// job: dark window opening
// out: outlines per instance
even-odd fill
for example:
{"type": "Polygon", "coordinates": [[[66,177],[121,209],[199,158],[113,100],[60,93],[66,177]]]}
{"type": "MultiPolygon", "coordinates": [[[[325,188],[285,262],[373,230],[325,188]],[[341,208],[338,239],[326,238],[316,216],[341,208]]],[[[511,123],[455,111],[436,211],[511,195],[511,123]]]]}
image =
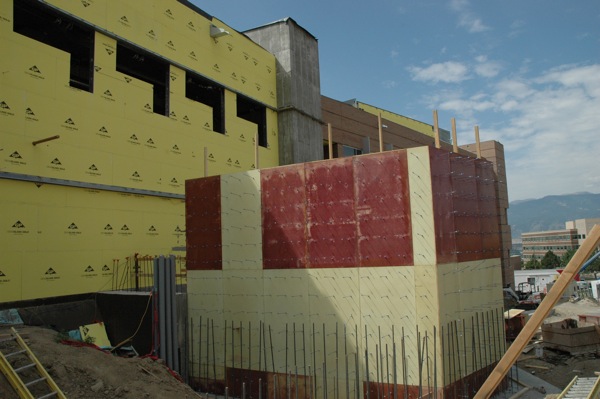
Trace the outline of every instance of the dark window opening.
{"type": "Polygon", "coordinates": [[[343,157],[346,157],[360,155],[363,153],[361,149],[360,149],[345,145],[343,145],[343,150],[342,148],[343,153],[343,157]]]}
{"type": "Polygon", "coordinates": [[[237,94],[237,117],[244,119],[253,123],[257,124],[258,140],[258,144],[263,147],[267,147],[267,140],[266,115],[266,107],[263,105],[257,102],[237,94]]]}
{"type": "Polygon", "coordinates": [[[37,1],[23,0],[14,2],[14,16],[13,31],[20,34],[66,52],[70,54],[70,86],[91,92],[93,87],[93,68],[94,30],[65,15],[37,1]]]}
{"type": "Polygon", "coordinates": [[[206,105],[212,108],[212,127],[213,131],[220,133],[225,133],[224,112],[224,88],[211,81],[194,74],[187,72],[186,77],[186,97],[192,100],[206,105]]]}
{"type": "Polygon", "coordinates": [[[117,65],[116,69],[120,72],[153,85],[153,112],[159,114],[168,116],[168,86],[170,65],[165,61],[149,53],[135,47],[126,45],[122,43],[117,43],[117,65]]]}

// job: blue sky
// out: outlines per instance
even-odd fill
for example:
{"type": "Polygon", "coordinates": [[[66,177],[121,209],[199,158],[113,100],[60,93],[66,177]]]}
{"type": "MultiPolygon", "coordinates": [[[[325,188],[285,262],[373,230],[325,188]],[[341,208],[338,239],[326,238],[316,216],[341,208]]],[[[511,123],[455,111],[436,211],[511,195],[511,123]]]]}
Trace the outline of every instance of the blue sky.
{"type": "Polygon", "coordinates": [[[479,125],[481,140],[498,140],[505,148],[509,195],[510,201],[585,191],[600,193],[600,1],[596,0],[500,0],[477,1],[461,0],[441,1],[419,0],[330,1],[244,0],[192,0],[196,5],[241,32],[286,17],[291,17],[318,39],[322,94],[342,101],[354,99],[432,124],[432,109],[438,109],[441,127],[450,130],[450,117],[456,117],[459,144],[474,142],[473,126],[479,125]]]}

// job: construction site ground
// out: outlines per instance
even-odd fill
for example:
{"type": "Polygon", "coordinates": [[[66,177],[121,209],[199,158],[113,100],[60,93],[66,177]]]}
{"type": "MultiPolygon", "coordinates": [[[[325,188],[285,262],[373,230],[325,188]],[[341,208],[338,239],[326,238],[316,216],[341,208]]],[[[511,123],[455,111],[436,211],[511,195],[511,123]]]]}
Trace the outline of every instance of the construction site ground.
{"type": "MultiPolygon", "coordinates": [[[[191,398],[200,397],[190,387],[176,379],[160,361],[140,357],[128,358],[114,356],[94,348],[71,346],[60,343],[60,336],[56,331],[39,327],[20,326],[16,328],[68,398],[106,399],[111,398],[191,398]]],[[[600,354],[592,353],[575,356],[545,348],[541,357],[535,349],[537,341],[532,341],[531,350],[521,355],[516,366],[560,389],[565,388],[575,376],[590,377],[600,370],[600,354]]],[[[600,314],[600,305],[595,301],[586,299],[575,303],[565,302],[556,306],[553,313],[546,321],[552,322],[570,318],[577,319],[579,314],[600,314]]],[[[18,399],[17,395],[10,386],[4,376],[0,374],[0,398],[9,399],[18,399]]],[[[10,334],[10,328],[0,326],[0,334],[10,334]]],[[[540,387],[531,387],[532,391],[538,392],[540,387]]],[[[518,377],[513,371],[512,378],[518,377]]]]}

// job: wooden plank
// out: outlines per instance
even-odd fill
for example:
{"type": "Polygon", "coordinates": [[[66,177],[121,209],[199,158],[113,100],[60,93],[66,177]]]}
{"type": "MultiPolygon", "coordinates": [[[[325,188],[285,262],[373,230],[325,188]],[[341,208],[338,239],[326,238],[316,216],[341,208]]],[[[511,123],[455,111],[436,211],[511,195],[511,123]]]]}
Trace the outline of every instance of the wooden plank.
{"type": "Polygon", "coordinates": [[[587,238],[575,254],[554,285],[517,337],[478,391],[474,398],[477,399],[489,398],[515,362],[523,349],[529,342],[537,330],[561,297],[568,285],[584,263],[595,250],[600,242],[600,225],[595,225],[590,232],[587,238]]]}

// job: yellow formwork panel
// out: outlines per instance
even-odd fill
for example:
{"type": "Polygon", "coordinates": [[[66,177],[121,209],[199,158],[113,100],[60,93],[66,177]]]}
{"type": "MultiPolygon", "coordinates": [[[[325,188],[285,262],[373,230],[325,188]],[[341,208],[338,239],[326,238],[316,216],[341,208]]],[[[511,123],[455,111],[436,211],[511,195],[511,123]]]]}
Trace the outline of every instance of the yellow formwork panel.
{"type": "Polygon", "coordinates": [[[2,48],[2,52],[4,52],[3,47],[5,40],[9,38],[13,33],[13,1],[2,1],[0,4],[0,38],[3,40],[0,40],[0,48],[2,48]]]}
{"type": "MultiPolygon", "coordinates": [[[[457,324],[457,330],[462,331],[464,323],[466,333],[468,337],[465,350],[465,343],[459,341],[458,345],[459,349],[458,353],[466,354],[467,372],[482,367],[480,360],[473,364],[473,353],[479,354],[487,352],[481,359],[489,364],[501,357],[503,347],[502,336],[503,322],[497,320],[497,315],[501,317],[501,310],[503,305],[500,263],[500,259],[488,259],[486,260],[440,265],[438,269],[441,326],[452,322],[457,324]],[[474,349],[472,340],[473,334],[478,344],[474,349]]],[[[450,377],[447,372],[446,380],[450,381],[450,377]]]]}
{"type": "Polygon", "coordinates": [[[50,0],[47,2],[65,11],[100,27],[106,27],[107,5],[112,2],[105,0],[89,0],[77,1],[77,2],[69,0],[50,0]]]}
{"type": "MultiPolygon", "coordinates": [[[[41,94],[52,97],[54,96],[55,84],[59,76],[57,72],[57,63],[63,65],[64,58],[67,57],[66,53],[30,39],[25,46],[13,40],[3,40],[4,54],[13,54],[16,56],[5,56],[1,57],[0,66],[3,72],[0,76],[0,85],[3,87],[12,87],[41,94]],[[48,54],[48,49],[53,49],[52,54],[48,54]]],[[[69,72],[67,68],[67,78],[69,72]]]]}
{"type": "Polygon", "coordinates": [[[18,298],[22,298],[22,271],[21,267],[22,261],[22,251],[11,250],[3,249],[2,253],[5,260],[0,268],[0,303],[14,301],[18,298]]]}
{"type": "Polygon", "coordinates": [[[414,265],[433,265],[436,261],[435,232],[430,172],[429,147],[419,147],[407,150],[408,159],[411,212],[414,265]]]}
{"type": "MultiPolygon", "coordinates": [[[[10,202],[2,200],[3,211],[0,215],[0,224],[3,228],[1,235],[2,239],[0,240],[3,251],[36,251],[40,233],[37,208],[33,204],[20,203],[13,201],[10,202]]],[[[9,189],[15,187],[15,184],[6,183],[3,179],[0,183],[4,193],[4,188],[9,189]]]]}
{"type": "Polygon", "coordinates": [[[131,2],[123,1],[115,2],[109,1],[107,9],[106,28],[108,31],[133,43],[139,43],[143,41],[145,35],[143,21],[145,19],[151,18],[151,13],[147,12],[147,8],[139,3],[135,4],[131,2]]]}
{"type": "Polygon", "coordinates": [[[260,174],[258,170],[221,176],[221,218],[222,222],[223,270],[262,270],[262,247],[261,212],[260,174]]]}
{"type": "Polygon", "coordinates": [[[171,65],[169,73],[169,89],[171,97],[179,98],[185,98],[186,79],[186,75],[185,71],[175,66],[171,65]]]}
{"type": "Polygon", "coordinates": [[[1,166],[2,171],[16,173],[34,175],[39,175],[38,171],[39,161],[35,155],[35,147],[25,138],[22,135],[18,136],[7,133],[3,133],[0,138],[0,142],[4,150],[0,152],[1,166]]]}
{"type": "Polygon", "coordinates": [[[126,116],[124,111],[126,95],[128,88],[127,83],[118,78],[109,76],[101,73],[96,73],[94,76],[94,93],[92,106],[97,110],[104,113],[108,117],[118,116],[122,117],[126,116]]]}
{"type": "Polygon", "coordinates": [[[109,73],[116,70],[117,42],[116,40],[101,33],[95,31],[94,50],[94,60],[95,72],[109,73]]]}
{"type": "Polygon", "coordinates": [[[201,271],[189,270],[187,274],[188,288],[188,308],[190,312],[190,316],[198,320],[201,315],[204,317],[213,317],[223,313],[223,272],[219,270],[217,271],[201,271]],[[194,316],[195,313],[198,317],[194,316]]]}
{"type": "Polygon", "coordinates": [[[264,311],[264,283],[262,270],[233,270],[229,271],[223,270],[223,304],[226,316],[229,311],[232,317],[225,317],[239,321],[246,322],[254,320],[257,321],[262,318],[264,311]]]}
{"type": "Polygon", "coordinates": [[[25,124],[25,117],[26,105],[21,91],[11,87],[2,87],[2,91],[0,94],[0,131],[1,131],[15,135],[23,135],[25,124]]]}
{"type": "Polygon", "coordinates": [[[310,279],[307,270],[265,270],[263,275],[264,277],[264,320],[267,325],[280,325],[286,322],[301,324],[308,323],[310,319],[309,296],[309,292],[308,288],[310,279]]]}
{"type": "MultiPolygon", "coordinates": [[[[417,322],[419,317],[416,306],[418,292],[416,292],[414,284],[414,267],[409,266],[401,267],[360,268],[358,277],[360,288],[360,324],[364,330],[360,332],[363,339],[361,345],[365,345],[365,340],[368,341],[369,357],[369,370],[374,370],[377,363],[375,345],[379,345],[378,337],[381,328],[382,340],[382,347],[386,344],[391,345],[392,325],[396,328],[394,332],[396,340],[404,334],[406,345],[406,360],[409,365],[408,370],[409,385],[418,382],[417,363],[417,322]]],[[[362,359],[364,363],[364,352],[366,348],[361,346],[362,359]]]]}

